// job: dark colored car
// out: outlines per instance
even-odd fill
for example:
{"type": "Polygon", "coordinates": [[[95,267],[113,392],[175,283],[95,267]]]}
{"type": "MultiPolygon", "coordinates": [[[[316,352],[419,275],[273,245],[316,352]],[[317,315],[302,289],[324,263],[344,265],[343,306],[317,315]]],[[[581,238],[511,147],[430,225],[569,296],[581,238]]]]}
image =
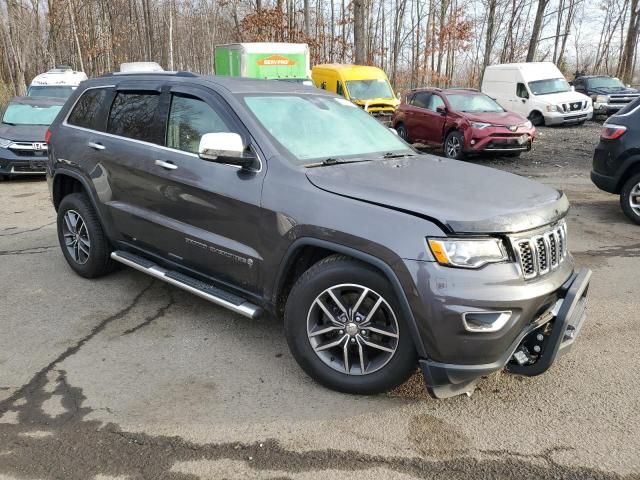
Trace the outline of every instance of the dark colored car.
{"type": "Polygon", "coordinates": [[[621,208],[627,217],[636,223],[640,225],[640,97],[607,119],[603,125],[600,140],[595,150],[591,175],[591,179],[598,188],[607,192],[620,195],[621,208]]]}
{"type": "Polygon", "coordinates": [[[103,275],[118,261],[252,319],[264,314],[284,317],[284,330],[292,355],[309,375],[326,386],[344,392],[370,394],[384,391],[403,383],[420,363],[429,392],[439,398],[472,391],[478,377],[502,369],[529,376],[546,371],[560,352],[569,350],[582,323],[590,272],[576,269],[568,250],[564,218],[569,206],[566,195],[540,183],[493,169],[416,153],[409,145],[351,102],[335,95],[285,82],[161,73],[155,74],[116,74],[83,82],[51,127],[48,175],[62,252],[73,270],[87,278],[103,275]]]}
{"type": "Polygon", "coordinates": [[[577,77],[571,83],[577,92],[582,93],[592,98],[594,111],[594,115],[610,115],[616,112],[640,96],[640,91],[626,86],[617,78],[604,75],[595,75],[591,76],[581,76],[577,77]]]}
{"type": "Polygon", "coordinates": [[[45,132],[64,104],[66,99],[42,97],[14,97],[2,113],[0,125],[0,178],[5,178],[23,175],[44,174],[46,165],[47,147],[45,132]]]}
{"type": "Polygon", "coordinates": [[[401,137],[411,144],[417,142],[429,145],[442,147],[447,158],[460,159],[471,153],[495,152],[509,156],[519,156],[522,151],[530,150],[535,136],[535,129],[529,120],[517,113],[505,111],[493,98],[475,90],[465,89],[416,89],[405,95],[395,113],[391,123],[401,137]]]}

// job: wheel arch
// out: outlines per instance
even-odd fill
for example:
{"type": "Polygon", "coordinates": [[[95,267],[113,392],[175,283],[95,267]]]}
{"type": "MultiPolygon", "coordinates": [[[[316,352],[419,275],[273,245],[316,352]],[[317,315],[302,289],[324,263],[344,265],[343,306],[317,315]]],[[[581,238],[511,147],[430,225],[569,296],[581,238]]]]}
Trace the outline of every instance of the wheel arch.
{"type": "Polygon", "coordinates": [[[289,247],[280,265],[273,290],[272,302],[276,307],[276,312],[283,308],[291,287],[302,274],[316,262],[333,254],[341,254],[358,260],[378,270],[389,282],[401,306],[402,312],[409,325],[416,350],[420,358],[427,358],[426,350],[407,298],[398,277],[391,267],[384,261],[372,255],[354,248],[320,239],[310,238],[300,238],[289,247]]]}
{"type": "Polygon", "coordinates": [[[63,168],[57,168],[52,179],[51,195],[53,204],[56,211],[58,210],[60,203],[64,197],[72,193],[84,193],[88,198],[101,224],[104,231],[108,238],[112,239],[111,230],[108,228],[109,224],[104,221],[103,211],[99,206],[97,199],[97,195],[94,190],[90,181],[75,171],[63,168]]]}
{"type": "Polygon", "coordinates": [[[620,175],[616,184],[616,189],[615,193],[620,194],[623,186],[629,178],[636,174],[640,173],[640,157],[639,157],[629,165],[620,175]]]}

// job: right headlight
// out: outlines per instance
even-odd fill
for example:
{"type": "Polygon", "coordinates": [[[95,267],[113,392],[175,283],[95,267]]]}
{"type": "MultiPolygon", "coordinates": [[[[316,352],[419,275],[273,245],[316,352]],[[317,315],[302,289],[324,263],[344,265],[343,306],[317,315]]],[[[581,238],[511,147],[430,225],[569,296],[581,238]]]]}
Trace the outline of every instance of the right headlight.
{"type": "Polygon", "coordinates": [[[0,138],[0,148],[6,148],[13,143],[13,141],[8,139],[0,138]]]}
{"type": "Polygon", "coordinates": [[[546,108],[547,111],[550,112],[557,112],[558,110],[558,106],[556,105],[547,105],[546,108]]]}
{"type": "Polygon", "coordinates": [[[608,103],[609,99],[610,98],[606,95],[597,95],[595,98],[595,102],[598,103],[608,103]]]}
{"type": "Polygon", "coordinates": [[[490,263],[497,263],[507,261],[509,258],[503,243],[500,239],[492,238],[476,238],[472,239],[454,238],[429,238],[428,243],[431,250],[438,263],[445,266],[476,269],[490,263]]]}

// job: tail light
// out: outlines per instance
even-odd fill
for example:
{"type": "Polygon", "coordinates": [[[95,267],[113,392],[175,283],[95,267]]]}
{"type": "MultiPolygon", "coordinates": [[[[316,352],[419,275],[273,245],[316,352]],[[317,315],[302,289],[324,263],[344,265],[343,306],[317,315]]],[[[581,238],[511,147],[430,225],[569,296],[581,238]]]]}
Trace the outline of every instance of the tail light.
{"type": "Polygon", "coordinates": [[[627,131],[627,127],[619,125],[609,124],[605,124],[602,129],[601,134],[601,139],[606,140],[614,140],[619,138],[627,131]]]}
{"type": "Polygon", "coordinates": [[[51,132],[48,128],[45,133],[45,143],[49,144],[52,134],[51,132]]]}

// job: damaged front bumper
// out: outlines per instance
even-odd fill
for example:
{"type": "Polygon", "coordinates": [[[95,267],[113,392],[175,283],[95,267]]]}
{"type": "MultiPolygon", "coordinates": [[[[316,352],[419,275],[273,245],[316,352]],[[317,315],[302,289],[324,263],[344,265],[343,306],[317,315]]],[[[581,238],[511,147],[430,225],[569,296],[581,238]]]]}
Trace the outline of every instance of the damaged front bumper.
{"type": "Polygon", "coordinates": [[[435,362],[425,359],[419,360],[429,394],[435,398],[445,398],[465,393],[471,394],[475,388],[475,383],[481,377],[502,369],[514,374],[532,376],[544,373],[560,355],[568,352],[573,345],[586,317],[586,305],[588,288],[592,272],[588,269],[580,269],[560,288],[560,299],[552,310],[530,324],[524,329],[499,360],[490,364],[474,365],[458,365],[435,362]]]}

